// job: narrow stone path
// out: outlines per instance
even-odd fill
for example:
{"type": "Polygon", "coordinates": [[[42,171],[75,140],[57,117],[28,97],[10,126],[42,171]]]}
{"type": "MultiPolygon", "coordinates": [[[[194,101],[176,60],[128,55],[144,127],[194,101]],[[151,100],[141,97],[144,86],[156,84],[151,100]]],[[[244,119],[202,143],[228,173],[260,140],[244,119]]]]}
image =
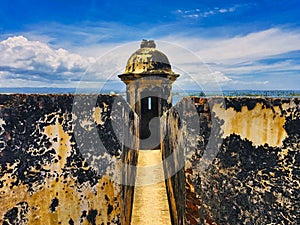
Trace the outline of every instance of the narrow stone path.
{"type": "Polygon", "coordinates": [[[161,162],[161,154],[160,150],[140,150],[139,152],[137,172],[136,184],[134,192],[133,208],[132,215],[131,225],[171,225],[170,215],[165,184],[163,168],[161,162]]]}

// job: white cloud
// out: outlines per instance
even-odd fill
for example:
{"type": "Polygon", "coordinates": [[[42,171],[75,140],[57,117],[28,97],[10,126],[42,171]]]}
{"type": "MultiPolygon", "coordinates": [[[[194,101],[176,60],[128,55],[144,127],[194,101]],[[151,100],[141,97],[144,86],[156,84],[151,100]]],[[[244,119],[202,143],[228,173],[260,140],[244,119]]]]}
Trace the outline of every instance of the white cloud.
{"type": "Polygon", "coordinates": [[[231,13],[237,10],[238,8],[248,6],[248,4],[243,4],[245,5],[235,5],[231,7],[225,8],[221,8],[217,7],[210,9],[204,10],[196,9],[186,10],[182,10],[180,9],[176,10],[176,13],[184,18],[196,18],[207,17],[219,14],[230,13],[231,13]]]}
{"type": "Polygon", "coordinates": [[[221,13],[225,13],[229,11],[226,9],[219,9],[218,11],[221,13]]]}
{"type": "MultiPolygon", "coordinates": [[[[270,29],[252,33],[242,36],[237,36],[229,38],[220,38],[214,39],[206,38],[186,37],[180,36],[166,37],[165,40],[171,43],[178,44],[188,49],[196,55],[200,57],[205,62],[211,65],[215,64],[225,69],[229,66],[233,66],[235,68],[239,68],[247,69],[245,65],[252,65],[255,61],[290,52],[300,50],[300,31],[289,31],[273,28],[270,29]]],[[[274,64],[274,66],[281,66],[277,64],[274,64]]],[[[255,65],[258,66],[266,66],[264,65],[255,65]]],[[[247,68],[251,69],[250,66],[247,68]]]]}
{"type": "MultiPolygon", "coordinates": [[[[158,49],[165,53],[168,57],[172,65],[174,70],[182,75],[180,81],[183,86],[188,87],[195,81],[202,85],[215,87],[220,86],[230,87],[230,83],[238,89],[238,84],[252,86],[271,84],[270,77],[263,79],[254,76],[253,79],[247,79],[243,75],[256,74],[260,74],[259,76],[272,72],[279,72],[285,70],[300,70],[299,65],[297,65],[291,60],[283,60],[276,62],[270,63],[258,60],[267,59],[273,57],[276,59],[277,55],[288,53],[288,52],[300,50],[300,32],[296,31],[287,31],[274,28],[261,31],[229,38],[216,38],[218,39],[180,36],[173,35],[165,38],[161,38],[161,41],[156,41],[158,49]]],[[[129,43],[126,49],[122,48],[122,53],[118,53],[118,58],[114,64],[107,63],[111,66],[111,75],[116,68],[121,69],[125,67],[125,63],[132,52],[134,52],[139,46],[139,42],[129,43]]],[[[115,60],[116,56],[113,56],[112,60],[115,60]]],[[[116,75],[113,79],[117,80],[116,75]]]]}
{"type": "Polygon", "coordinates": [[[56,50],[49,47],[47,44],[36,41],[30,41],[26,38],[22,36],[15,36],[0,42],[0,58],[1,56],[0,66],[5,67],[9,67],[17,69],[21,69],[30,71],[34,71],[34,70],[42,72],[59,73],[64,74],[68,72],[84,71],[90,62],[91,62],[95,59],[89,58],[84,58],[77,54],[73,54],[64,49],[60,48],[56,50]]]}
{"type": "MultiPolygon", "coordinates": [[[[292,52],[300,50],[300,31],[296,30],[285,30],[277,28],[270,29],[252,33],[245,35],[241,35],[229,38],[212,38],[175,36],[164,37],[167,42],[177,44],[188,49],[197,56],[213,71],[219,71],[223,76],[216,78],[221,86],[237,88],[258,87],[262,88],[266,85],[270,85],[266,88],[272,88],[272,85],[286,89],[285,82],[290,84],[289,79],[294,80],[295,74],[300,74],[299,59],[294,59],[284,58],[289,56],[292,52]],[[271,75],[278,76],[279,73],[287,75],[285,81],[277,85],[275,79],[271,75]],[[250,74],[254,75],[252,79],[248,79],[250,74]],[[282,57],[283,53],[287,55],[282,57]]],[[[184,63],[188,63],[189,59],[184,56],[181,57],[176,54],[170,54],[170,58],[179,57],[175,61],[184,63]]],[[[201,75],[202,79],[207,77],[201,75]]]]}
{"type": "MultiPolygon", "coordinates": [[[[212,62],[235,63],[252,60],[257,60],[266,57],[284,53],[291,51],[300,50],[300,32],[286,32],[282,30],[273,28],[266,30],[262,31],[253,33],[243,36],[239,36],[227,39],[223,39],[206,41],[207,47],[202,47],[196,52],[208,61],[212,62]]],[[[198,41],[201,43],[201,40],[198,41]]]]}
{"type": "Polygon", "coordinates": [[[198,18],[201,16],[198,14],[189,14],[184,16],[186,18],[198,18]]]}
{"type": "Polygon", "coordinates": [[[62,48],[56,49],[51,48],[49,45],[38,41],[31,41],[22,36],[14,36],[0,42],[0,70],[2,73],[0,78],[2,86],[9,85],[10,81],[14,80],[17,84],[17,80],[23,81],[24,85],[35,80],[45,81],[46,80],[55,82],[55,78],[62,81],[69,79],[78,79],[91,63],[96,60],[91,57],[85,58],[77,54],[73,54],[62,48]]]}
{"type": "Polygon", "coordinates": [[[205,17],[207,17],[211,15],[214,15],[219,11],[215,10],[210,10],[205,12],[201,14],[200,15],[200,16],[205,17]]]}
{"type": "Polygon", "coordinates": [[[300,71],[300,65],[289,60],[284,60],[286,61],[281,61],[273,64],[269,64],[257,62],[253,62],[247,65],[248,64],[244,65],[243,64],[239,65],[232,65],[222,69],[225,73],[230,74],[238,74],[240,75],[251,72],[252,74],[263,73],[272,73],[284,71],[300,71]]]}
{"type": "MultiPolygon", "coordinates": [[[[204,86],[214,82],[221,86],[239,88],[239,83],[244,86],[251,85],[274,85],[271,75],[264,79],[253,75],[253,79],[249,79],[249,74],[267,74],[294,71],[300,71],[299,65],[293,60],[276,60],[269,63],[267,59],[272,58],[276,59],[278,55],[300,50],[300,31],[285,30],[276,28],[226,38],[222,37],[216,38],[202,37],[197,34],[193,36],[174,35],[161,38],[157,43],[157,48],[166,54],[169,58],[174,70],[183,75],[180,79],[181,85],[188,87],[192,85],[193,80],[204,86]]],[[[77,83],[74,78],[78,80],[88,67],[90,72],[84,77],[83,85],[98,87],[108,82],[120,82],[116,74],[123,72],[127,60],[134,51],[139,48],[139,42],[132,42],[122,47],[116,56],[113,52],[122,44],[116,42],[112,43],[98,44],[96,36],[91,32],[92,41],[79,46],[68,44],[68,50],[58,47],[64,46],[65,39],[61,44],[57,42],[55,47],[42,42],[29,40],[22,36],[11,37],[0,42],[0,86],[45,86],[50,85],[64,87],[74,87],[77,83]],[[107,56],[97,60],[95,59],[101,55],[107,56]],[[93,67],[89,68],[96,60],[98,62],[93,67]]],[[[197,9],[197,14],[201,10],[197,9]]],[[[88,31],[84,34],[88,36],[88,31]]]]}

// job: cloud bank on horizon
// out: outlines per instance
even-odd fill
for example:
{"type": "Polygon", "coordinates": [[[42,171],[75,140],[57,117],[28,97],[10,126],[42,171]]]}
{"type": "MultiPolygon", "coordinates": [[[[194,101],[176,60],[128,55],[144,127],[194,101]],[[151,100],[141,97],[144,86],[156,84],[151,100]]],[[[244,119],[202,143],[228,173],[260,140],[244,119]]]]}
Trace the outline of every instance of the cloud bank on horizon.
{"type": "MultiPolygon", "coordinates": [[[[300,78],[300,31],[299,27],[300,3],[292,0],[288,3],[265,1],[250,1],[246,4],[241,1],[234,1],[227,3],[220,1],[185,2],[179,1],[166,1],[164,5],[157,1],[146,2],[134,1],[125,4],[114,0],[110,1],[101,1],[91,0],[84,3],[77,1],[69,3],[54,0],[46,3],[34,0],[26,1],[16,1],[13,8],[8,1],[4,0],[0,13],[0,87],[76,87],[84,75],[92,80],[85,85],[89,87],[97,88],[98,83],[105,83],[108,79],[107,74],[101,74],[101,71],[91,71],[91,65],[95,64],[104,55],[112,49],[124,44],[143,39],[154,39],[158,41],[157,48],[163,51],[177,67],[184,67],[189,73],[194,74],[198,82],[204,85],[211,81],[216,81],[222,89],[256,89],[299,90],[300,78]],[[189,62],[174,49],[169,47],[173,45],[180,46],[200,58],[204,66],[208,66],[210,73],[204,73],[199,69],[199,62],[189,62]]],[[[108,62],[107,67],[117,65],[117,69],[107,68],[113,74],[120,72],[120,68],[125,67],[124,57],[115,56],[113,64],[108,62]]],[[[185,90],[192,86],[193,81],[183,76],[180,81],[185,90]]],[[[110,76],[109,82],[122,85],[116,76],[110,76]]],[[[136,47],[123,52],[129,56],[139,47],[136,41],[136,47]]]]}

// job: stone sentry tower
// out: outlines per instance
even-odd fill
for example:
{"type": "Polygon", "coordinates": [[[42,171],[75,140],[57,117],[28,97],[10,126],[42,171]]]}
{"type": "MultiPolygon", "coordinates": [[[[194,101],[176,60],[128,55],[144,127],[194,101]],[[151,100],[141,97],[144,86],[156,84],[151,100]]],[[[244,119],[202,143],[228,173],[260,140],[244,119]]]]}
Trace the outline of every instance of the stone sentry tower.
{"type": "Polygon", "coordinates": [[[140,149],[156,149],[160,148],[160,116],[172,106],[172,85],[179,75],[173,72],[169,61],[166,55],[160,51],[156,49],[156,45],[153,40],[142,40],[140,47],[137,51],[130,56],[124,73],[117,76],[126,84],[127,100],[132,108],[140,116],[140,149]]]}

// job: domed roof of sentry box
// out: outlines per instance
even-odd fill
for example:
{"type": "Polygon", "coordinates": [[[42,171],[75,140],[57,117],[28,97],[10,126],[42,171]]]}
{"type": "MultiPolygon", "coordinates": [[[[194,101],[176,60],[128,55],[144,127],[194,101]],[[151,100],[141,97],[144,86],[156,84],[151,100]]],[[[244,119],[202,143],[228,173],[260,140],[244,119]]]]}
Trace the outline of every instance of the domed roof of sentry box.
{"type": "Polygon", "coordinates": [[[128,60],[127,65],[125,71],[123,75],[130,74],[139,74],[160,75],[173,75],[174,73],[171,68],[170,62],[169,61],[166,55],[160,51],[156,49],[156,45],[153,40],[142,40],[140,47],[136,52],[132,54],[128,60]]]}

